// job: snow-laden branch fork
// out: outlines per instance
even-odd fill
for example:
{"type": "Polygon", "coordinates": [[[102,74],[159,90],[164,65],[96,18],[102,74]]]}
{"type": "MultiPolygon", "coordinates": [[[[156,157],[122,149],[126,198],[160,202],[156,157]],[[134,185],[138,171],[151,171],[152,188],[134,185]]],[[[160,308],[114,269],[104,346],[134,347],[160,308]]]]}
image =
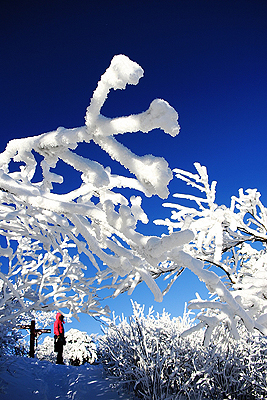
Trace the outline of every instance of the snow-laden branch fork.
{"type": "MultiPolygon", "coordinates": [[[[168,197],[168,184],[172,177],[172,173],[164,159],[150,155],[138,156],[117,141],[115,135],[124,133],[145,132],[158,128],[173,136],[179,134],[178,114],[165,100],[155,99],[146,111],[139,114],[110,119],[103,116],[100,112],[110,90],[125,89],[128,84],[137,85],[143,74],[142,68],[123,54],[113,58],[109,67],[100,79],[86,112],[85,125],[77,128],[67,129],[61,127],[54,131],[35,136],[10,141],[0,158],[0,187],[1,205],[0,209],[1,257],[1,287],[0,320],[4,321],[28,309],[39,309],[68,308],[72,315],[82,312],[93,314],[106,314],[109,310],[100,304],[98,294],[101,287],[111,289],[115,296],[127,290],[131,291],[144,279],[159,302],[162,298],[162,294],[152,277],[167,272],[153,256],[149,250],[153,237],[141,235],[136,229],[137,221],[148,223],[148,218],[141,206],[141,198],[137,193],[147,196],[157,195],[163,198],[168,197]],[[94,142],[124,167],[132,173],[134,177],[113,175],[111,169],[80,155],[76,151],[78,144],[94,142]],[[61,184],[64,178],[57,168],[59,161],[72,167],[78,174],[77,187],[62,195],[56,191],[55,184],[61,184]],[[134,193],[129,199],[115,189],[130,188],[134,193]]],[[[183,247],[187,234],[173,235],[183,247]]],[[[160,244],[164,253],[163,240],[156,238],[160,244]]]]}

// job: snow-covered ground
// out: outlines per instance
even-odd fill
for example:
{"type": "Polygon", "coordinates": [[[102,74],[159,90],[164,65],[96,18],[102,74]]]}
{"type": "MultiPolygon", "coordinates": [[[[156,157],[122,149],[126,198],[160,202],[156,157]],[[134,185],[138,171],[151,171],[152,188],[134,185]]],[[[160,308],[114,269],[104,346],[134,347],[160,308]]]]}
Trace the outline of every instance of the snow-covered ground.
{"type": "Polygon", "coordinates": [[[107,378],[101,365],[83,365],[79,367],[53,364],[47,361],[42,361],[35,359],[20,357],[7,357],[6,360],[0,360],[0,400],[54,400],[58,399],[63,400],[91,400],[95,399],[104,400],[126,400],[135,399],[128,393],[124,393],[115,388],[114,382],[111,378],[107,378]]]}

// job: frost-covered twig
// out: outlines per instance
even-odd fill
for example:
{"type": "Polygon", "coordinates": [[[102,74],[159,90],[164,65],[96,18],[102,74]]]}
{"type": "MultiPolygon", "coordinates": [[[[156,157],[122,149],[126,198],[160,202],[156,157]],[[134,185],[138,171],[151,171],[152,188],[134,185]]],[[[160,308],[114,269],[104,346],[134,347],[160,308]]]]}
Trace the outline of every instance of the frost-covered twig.
{"type": "Polygon", "coordinates": [[[31,309],[46,310],[69,308],[70,314],[76,316],[80,312],[86,312],[92,315],[108,314],[108,309],[102,306],[99,300],[101,287],[109,288],[115,297],[126,290],[132,291],[143,279],[155,295],[156,300],[162,301],[162,294],[153,278],[170,271],[159,264],[166,259],[168,251],[174,246],[184,247],[184,233],[160,239],[142,235],[136,229],[138,221],[148,223],[148,218],[141,205],[141,195],[150,196],[157,195],[165,199],[168,195],[168,184],[172,177],[172,173],[164,159],[150,155],[138,156],[116,140],[115,136],[126,132],[149,131],[158,128],[173,136],[179,134],[178,114],[166,101],[159,99],[153,100],[147,111],[136,115],[108,118],[101,114],[101,110],[110,90],[125,89],[128,84],[136,85],[143,74],[142,68],[124,55],[116,55],[99,81],[85,115],[85,126],[69,129],[61,127],[54,131],[37,136],[9,141],[0,159],[0,216],[2,292],[0,310],[0,322],[31,309]],[[113,175],[111,169],[79,154],[76,147],[84,142],[97,144],[115,160],[131,172],[133,177],[113,175]],[[68,180],[68,175],[60,171],[60,162],[76,171],[75,187],[64,193],[55,187],[68,180]],[[130,188],[133,192],[129,199],[120,188],[130,188]],[[157,256],[155,250],[155,240],[158,245],[157,256]]]}
{"type": "Polygon", "coordinates": [[[211,294],[216,296],[213,302],[195,300],[190,303],[190,308],[203,309],[199,316],[201,322],[199,327],[208,326],[206,338],[210,337],[210,331],[223,320],[231,327],[232,333],[237,339],[236,324],[236,317],[240,318],[249,330],[254,328],[266,334],[267,320],[259,316],[266,314],[267,304],[267,287],[266,283],[267,273],[266,269],[267,263],[266,245],[267,241],[267,210],[260,201],[260,193],[255,189],[249,189],[244,193],[243,189],[239,189],[239,197],[232,196],[230,207],[216,205],[216,181],[209,184],[208,179],[207,169],[196,162],[197,175],[178,169],[174,169],[177,178],[184,181],[193,188],[198,190],[203,194],[199,196],[191,193],[185,194],[178,193],[173,195],[177,199],[194,202],[195,206],[191,207],[187,204],[166,203],[162,205],[173,209],[170,219],[153,221],[159,225],[164,225],[168,227],[170,233],[182,231],[189,228],[194,234],[194,238],[185,248],[186,253],[183,257],[181,252],[172,258],[181,266],[190,268],[206,285],[211,294]],[[212,311],[212,317],[205,317],[205,313],[212,311]],[[212,267],[212,271],[207,270],[212,267]]]}

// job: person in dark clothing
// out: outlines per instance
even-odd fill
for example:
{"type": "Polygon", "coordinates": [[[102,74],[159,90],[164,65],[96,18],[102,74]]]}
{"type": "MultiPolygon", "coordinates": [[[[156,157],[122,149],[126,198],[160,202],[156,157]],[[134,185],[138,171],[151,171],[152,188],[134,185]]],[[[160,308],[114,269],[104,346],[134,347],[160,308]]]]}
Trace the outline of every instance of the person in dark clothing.
{"type": "Polygon", "coordinates": [[[64,321],[64,317],[61,313],[57,313],[56,317],[56,321],[54,323],[54,351],[58,353],[57,355],[57,359],[56,363],[59,364],[64,364],[63,359],[63,347],[66,343],[64,335],[64,328],[63,324],[65,323],[64,321]]]}

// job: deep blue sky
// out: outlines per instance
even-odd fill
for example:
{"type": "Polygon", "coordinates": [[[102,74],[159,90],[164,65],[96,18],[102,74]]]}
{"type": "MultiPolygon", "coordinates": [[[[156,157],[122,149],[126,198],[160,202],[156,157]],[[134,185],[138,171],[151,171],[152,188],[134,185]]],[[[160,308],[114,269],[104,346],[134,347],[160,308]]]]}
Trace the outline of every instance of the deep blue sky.
{"type": "MultiPolygon", "coordinates": [[[[103,114],[110,117],[135,113],[146,110],[153,99],[164,98],[178,111],[181,131],[174,139],[160,131],[147,134],[126,135],[120,139],[139,155],[149,153],[166,158],[172,168],[177,167],[194,171],[193,163],[197,161],[207,166],[211,180],[217,180],[218,203],[230,204],[230,196],[236,194],[239,188],[258,188],[262,195],[263,202],[267,204],[266,172],[267,92],[267,2],[255,0],[230,1],[226,0],[103,1],[99,0],[75,1],[24,1],[2,0],[0,7],[1,68],[0,81],[0,116],[1,124],[0,153],[10,139],[40,134],[55,129],[59,126],[72,127],[83,125],[85,110],[98,81],[115,54],[124,54],[141,65],[145,73],[138,86],[130,86],[124,91],[112,92],[102,110],[103,114]]],[[[153,297],[143,286],[137,289],[133,298],[142,304],[153,305],[160,311],[164,307],[174,315],[180,315],[185,301],[190,299],[199,288],[196,278],[186,274],[175,285],[162,304],[153,304],[153,297]]],[[[109,303],[119,314],[123,311],[129,314],[131,310],[128,296],[109,303]]],[[[88,151],[88,156],[106,164],[111,162],[93,146],[88,151]]],[[[88,320],[83,319],[82,330],[97,331],[99,327],[88,320]]],[[[159,212],[156,202],[151,211],[151,219],[155,218],[159,212]]],[[[112,164],[113,171],[119,171],[118,167],[112,164]]]]}

